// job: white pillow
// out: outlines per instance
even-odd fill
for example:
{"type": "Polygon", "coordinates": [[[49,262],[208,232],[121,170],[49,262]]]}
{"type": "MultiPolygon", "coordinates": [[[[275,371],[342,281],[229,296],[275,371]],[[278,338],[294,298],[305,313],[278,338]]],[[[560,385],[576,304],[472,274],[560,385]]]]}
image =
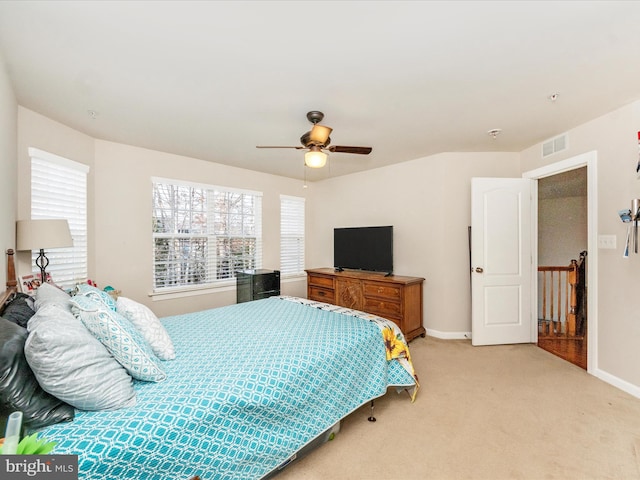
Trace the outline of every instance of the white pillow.
{"type": "Polygon", "coordinates": [[[166,373],[142,336],[126,318],[109,308],[103,303],[95,299],[81,295],[76,295],[70,299],[73,314],[82,321],[87,328],[107,349],[120,364],[124,366],[128,373],[133,377],[140,380],[158,382],[166,379],[166,373]]]}
{"type": "Polygon", "coordinates": [[[168,333],[157,317],[149,308],[126,297],[118,297],[116,304],[116,311],[128,319],[143,336],[157,357],[162,360],[171,360],[175,359],[175,351],[173,343],[168,333]]]}
{"type": "Polygon", "coordinates": [[[29,332],[24,349],[25,356],[41,387],[50,394],[79,409],[86,410],[112,410],[136,405],[136,398],[132,379],[108,351],[71,312],[69,308],[56,302],[43,304],[30,320],[27,327],[29,332]]]}
{"type": "Polygon", "coordinates": [[[36,312],[42,305],[49,303],[57,303],[69,307],[68,301],[71,296],[59,288],[48,283],[44,283],[35,291],[35,308],[36,312]]]}

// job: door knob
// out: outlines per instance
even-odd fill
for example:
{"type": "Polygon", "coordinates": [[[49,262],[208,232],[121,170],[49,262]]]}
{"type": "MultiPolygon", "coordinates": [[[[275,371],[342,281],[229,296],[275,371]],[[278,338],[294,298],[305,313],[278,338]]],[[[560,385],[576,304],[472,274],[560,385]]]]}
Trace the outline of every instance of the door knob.
{"type": "Polygon", "coordinates": [[[478,267],[474,270],[478,273],[483,273],[483,269],[482,267],[478,267]]]}

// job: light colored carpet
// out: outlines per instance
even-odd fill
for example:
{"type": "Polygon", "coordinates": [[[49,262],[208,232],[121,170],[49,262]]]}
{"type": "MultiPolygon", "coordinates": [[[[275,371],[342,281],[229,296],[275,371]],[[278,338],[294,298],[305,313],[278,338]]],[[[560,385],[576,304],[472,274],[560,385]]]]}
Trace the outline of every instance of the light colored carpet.
{"type": "Polygon", "coordinates": [[[368,422],[369,408],[364,406],[344,420],[337,437],[277,475],[277,480],[363,479],[407,480],[420,479],[533,479],[608,479],[617,480],[640,479],[640,400],[609,385],[532,344],[483,347],[472,347],[468,341],[442,340],[428,337],[416,339],[409,344],[421,385],[416,402],[412,405],[408,396],[390,391],[375,403],[376,423],[368,422]]]}

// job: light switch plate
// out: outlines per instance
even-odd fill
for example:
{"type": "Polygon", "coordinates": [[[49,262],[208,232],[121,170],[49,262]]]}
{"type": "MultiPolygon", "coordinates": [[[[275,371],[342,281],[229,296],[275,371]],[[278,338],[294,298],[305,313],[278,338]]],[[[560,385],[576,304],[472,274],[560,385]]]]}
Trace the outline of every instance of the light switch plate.
{"type": "Polygon", "coordinates": [[[598,235],[598,249],[617,249],[617,239],[616,235],[598,235]]]}

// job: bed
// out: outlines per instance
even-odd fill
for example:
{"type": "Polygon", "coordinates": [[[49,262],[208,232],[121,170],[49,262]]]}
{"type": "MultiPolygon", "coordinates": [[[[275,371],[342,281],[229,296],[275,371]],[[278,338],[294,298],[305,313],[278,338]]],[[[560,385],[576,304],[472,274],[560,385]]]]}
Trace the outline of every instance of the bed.
{"type": "MultiPolygon", "coordinates": [[[[175,359],[156,361],[160,368],[134,372],[129,381],[135,394],[134,402],[120,408],[89,410],[73,408],[73,416],[33,429],[46,439],[57,442],[53,454],[78,454],[79,478],[119,480],[125,478],[189,479],[197,475],[203,479],[265,479],[273,476],[295,459],[330,438],[342,419],[362,406],[385,394],[389,388],[408,393],[408,409],[419,387],[408,349],[400,332],[392,322],[365,313],[295,297],[279,296],[261,300],[159,319],[174,348],[175,359]]],[[[41,311],[47,310],[46,304],[35,300],[36,314],[29,321],[25,351],[38,344],[36,340],[41,311]]],[[[2,298],[3,304],[16,294],[8,279],[7,293],[2,298]]],[[[68,301],[83,304],[77,294],[68,301]]],[[[51,397],[59,398],[54,385],[51,397]]],[[[73,303],[76,318],[79,306],[73,303]]]]}

